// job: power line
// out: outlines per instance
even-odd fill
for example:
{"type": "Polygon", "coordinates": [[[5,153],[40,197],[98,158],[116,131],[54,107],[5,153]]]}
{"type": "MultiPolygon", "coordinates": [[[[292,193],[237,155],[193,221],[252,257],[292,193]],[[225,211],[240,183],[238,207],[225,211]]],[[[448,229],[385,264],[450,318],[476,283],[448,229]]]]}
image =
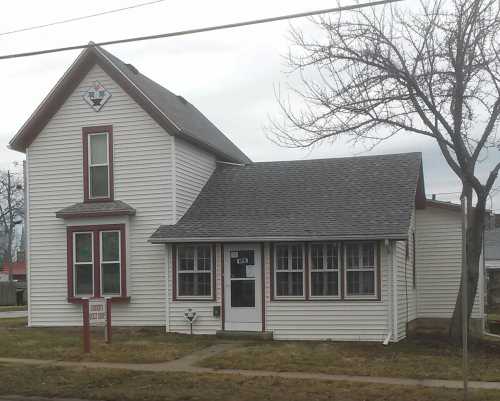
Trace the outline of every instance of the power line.
{"type": "Polygon", "coordinates": [[[240,27],[267,23],[299,18],[341,11],[346,11],[368,7],[393,3],[402,1],[404,0],[380,0],[367,3],[363,3],[354,5],[325,9],[315,11],[299,13],[261,19],[252,20],[234,23],[205,27],[154,35],[144,36],[94,43],[41,50],[0,56],[0,60],[11,59],[66,51],[82,49],[88,48],[94,46],[99,46],[120,44],[141,41],[172,37],[182,36],[206,32],[235,28],[240,27]]]}
{"type": "Polygon", "coordinates": [[[4,36],[17,33],[22,32],[44,28],[48,27],[82,20],[110,14],[124,11],[128,10],[147,6],[166,1],[167,0],[156,0],[137,4],[122,8],[109,10],[101,12],[83,16],[77,17],[72,18],[39,25],[16,29],[11,31],[1,32],[0,36],[4,36]]]}

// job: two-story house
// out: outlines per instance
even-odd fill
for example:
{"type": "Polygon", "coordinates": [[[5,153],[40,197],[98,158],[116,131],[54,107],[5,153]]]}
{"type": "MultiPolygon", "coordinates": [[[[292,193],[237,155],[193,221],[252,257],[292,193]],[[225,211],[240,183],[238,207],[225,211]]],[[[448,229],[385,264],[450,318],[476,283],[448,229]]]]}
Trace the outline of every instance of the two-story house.
{"type": "MultiPolygon", "coordinates": [[[[331,159],[254,163],[213,124],[185,99],[172,93],[100,47],[89,44],[11,141],[10,148],[26,153],[27,211],[27,250],[30,326],[74,326],[82,324],[82,303],[93,296],[112,299],[112,322],[120,326],[163,326],[169,332],[190,332],[184,313],[190,309],[198,314],[193,327],[195,333],[213,334],[221,330],[272,332],[277,339],[317,339],[397,341],[406,336],[408,324],[428,319],[449,319],[455,302],[460,275],[460,217],[456,211],[426,202],[421,155],[417,153],[331,159]]],[[[480,300],[474,316],[482,320],[480,300]]]]}

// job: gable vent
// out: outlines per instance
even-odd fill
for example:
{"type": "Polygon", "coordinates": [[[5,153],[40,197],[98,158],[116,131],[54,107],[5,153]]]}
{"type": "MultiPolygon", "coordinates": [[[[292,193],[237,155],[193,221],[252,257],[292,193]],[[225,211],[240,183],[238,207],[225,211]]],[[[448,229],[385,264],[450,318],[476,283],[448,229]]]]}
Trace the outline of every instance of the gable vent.
{"type": "Polygon", "coordinates": [[[130,70],[133,74],[137,75],[139,72],[132,64],[126,63],[128,64],[125,64],[130,70]]]}

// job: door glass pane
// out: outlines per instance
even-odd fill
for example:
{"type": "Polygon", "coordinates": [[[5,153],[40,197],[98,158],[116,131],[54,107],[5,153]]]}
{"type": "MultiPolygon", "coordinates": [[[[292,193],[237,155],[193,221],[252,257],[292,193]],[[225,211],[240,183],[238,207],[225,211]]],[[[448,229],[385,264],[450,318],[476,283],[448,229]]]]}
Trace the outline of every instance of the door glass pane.
{"type": "Polygon", "coordinates": [[[119,245],[120,237],[120,233],[116,231],[117,232],[102,232],[101,236],[102,242],[102,259],[104,262],[111,261],[120,261],[120,243],[119,245]]]}
{"type": "Polygon", "coordinates": [[[245,250],[243,251],[232,252],[231,263],[231,278],[254,278],[256,273],[256,269],[254,255],[254,250],[245,250]]]}
{"type": "Polygon", "coordinates": [[[104,295],[113,295],[120,294],[120,263],[102,263],[102,290],[104,295]]]}
{"type": "Polygon", "coordinates": [[[90,169],[90,197],[94,198],[99,197],[105,197],[109,196],[108,189],[108,166],[91,166],[90,169]]]}
{"type": "Polygon", "coordinates": [[[75,233],[75,259],[77,263],[82,262],[92,262],[92,233],[75,233]]]}
{"type": "Polygon", "coordinates": [[[231,280],[231,307],[255,307],[255,280],[239,280],[231,280]]]}
{"type": "Polygon", "coordinates": [[[93,288],[92,271],[93,267],[92,264],[83,264],[81,265],[75,265],[75,295],[78,296],[85,295],[89,295],[93,294],[93,288]]]}
{"type": "Polygon", "coordinates": [[[99,164],[107,164],[108,162],[107,136],[108,134],[105,133],[101,134],[89,135],[90,143],[90,165],[99,164]]]}

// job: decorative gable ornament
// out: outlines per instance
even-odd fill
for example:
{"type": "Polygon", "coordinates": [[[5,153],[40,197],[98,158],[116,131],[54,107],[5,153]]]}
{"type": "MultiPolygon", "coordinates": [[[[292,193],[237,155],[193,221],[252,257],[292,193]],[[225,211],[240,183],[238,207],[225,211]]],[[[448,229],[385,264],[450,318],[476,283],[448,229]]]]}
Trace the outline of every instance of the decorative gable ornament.
{"type": "Polygon", "coordinates": [[[83,98],[88,105],[96,112],[100,111],[100,110],[109,99],[111,97],[111,93],[101,84],[97,81],[95,81],[93,86],[89,87],[85,93],[84,92],[83,98]]]}

